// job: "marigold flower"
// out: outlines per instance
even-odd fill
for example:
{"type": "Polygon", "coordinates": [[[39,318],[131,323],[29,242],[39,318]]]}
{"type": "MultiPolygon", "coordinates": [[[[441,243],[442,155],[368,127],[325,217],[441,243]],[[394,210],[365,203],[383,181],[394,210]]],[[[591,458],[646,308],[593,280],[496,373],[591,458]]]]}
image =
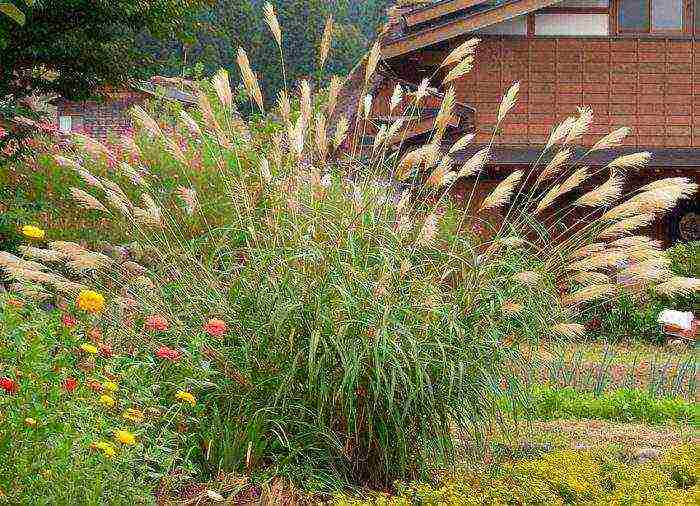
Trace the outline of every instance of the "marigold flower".
{"type": "Polygon", "coordinates": [[[196,404],[196,399],[191,393],[184,391],[181,390],[176,393],[175,398],[181,401],[186,402],[193,406],[196,404]]]}
{"type": "Polygon", "coordinates": [[[13,298],[11,298],[7,300],[7,302],[8,306],[16,308],[23,308],[25,304],[24,303],[23,301],[13,298]]]}
{"type": "Polygon", "coordinates": [[[108,457],[112,457],[112,456],[116,455],[116,449],[112,443],[106,442],[97,442],[91,444],[91,448],[95,449],[100,450],[108,457]]]}
{"type": "Polygon", "coordinates": [[[131,421],[135,423],[141,423],[144,419],[144,413],[138,409],[130,408],[124,411],[122,415],[124,419],[131,421]]]}
{"type": "Polygon", "coordinates": [[[75,318],[70,315],[64,314],[61,318],[61,320],[64,326],[68,328],[72,328],[76,326],[78,322],[76,318],[75,318]]]}
{"type": "Polygon", "coordinates": [[[225,322],[219,319],[211,319],[206,323],[204,324],[203,328],[206,333],[214,337],[221,337],[228,331],[227,325],[225,322]]]}
{"type": "Polygon", "coordinates": [[[155,331],[166,331],[169,327],[169,323],[166,318],[160,315],[152,315],[145,318],[145,326],[146,330],[155,331]]]}
{"type": "Polygon", "coordinates": [[[98,349],[94,345],[87,343],[85,343],[80,346],[81,350],[86,353],[92,354],[96,354],[98,353],[98,349]]]}
{"type": "Polygon", "coordinates": [[[100,396],[99,401],[101,403],[105,406],[110,408],[114,406],[116,403],[115,399],[108,395],[104,394],[100,396]]]}
{"type": "Polygon", "coordinates": [[[136,440],[134,435],[129,432],[125,430],[116,430],[115,433],[115,438],[121,443],[125,445],[132,445],[136,444],[136,440]]]}
{"type": "Polygon", "coordinates": [[[45,231],[37,226],[31,225],[24,225],[21,229],[21,233],[26,237],[33,239],[43,239],[45,236],[45,231]]]}
{"type": "Polygon", "coordinates": [[[5,377],[0,379],[0,387],[7,393],[12,394],[17,392],[19,388],[17,382],[9,378],[5,377]]]}
{"type": "Polygon", "coordinates": [[[99,313],[105,308],[105,299],[100,293],[90,290],[82,290],[79,294],[76,301],[77,304],[80,309],[92,313],[99,313]]]}
{"type": "Polygon", "coordinates": [[[66,391],[71,392],[75,390],[77,388],[78,384],[77,380],[75,378],[69,377],[70,378],[66,378],[63,382],[63,387],[66,391]]]}
{"type": "Polygon", "coordinates": [[[29,427],[34,427],[37,425],[37,421],[34,418],[28,417],[24,419],[24,423],[29,427]]]}
{"type": "Polygon", "coordinates": [[[117,390],[119,386],[115,383],[110,381],[107,381],[102,384],[103,389],[109,392],[113,392],[117,390]]]}
{"type": "Polygon", "coordinates": [[[155,353],[158,358],[164,358],[172,361],[176,361],[180,358],[182,354],[180,351],[169,348],[166,346],[160,346],[155,353]]]}

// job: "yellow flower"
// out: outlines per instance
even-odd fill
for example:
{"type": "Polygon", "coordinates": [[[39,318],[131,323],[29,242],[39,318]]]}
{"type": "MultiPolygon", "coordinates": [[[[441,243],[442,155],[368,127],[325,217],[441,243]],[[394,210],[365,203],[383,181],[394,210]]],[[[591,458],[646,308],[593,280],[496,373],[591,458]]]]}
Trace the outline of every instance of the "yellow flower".
{"type": "Polygon", "coordinates": [[[108,395],[101,395],[99,399],[99,402],[103,404],[104,406],[112,408],[116,403],[115,399],[108,395]]]}
{"type": "Polygon", "coordinates": [[[175,394],[176,399],[186,402],[187,402],[193,406],[195,405],[196,401],[195,397],[190,393],[185,391],[180,390],[175,394]]]}
{"type": "Polygon", "coordinates": [[[118,385],[116,383],[109,381],[103,383],[103,387],[106,391],[113,392],[117,390],[118,389],[118,385]]]}
{"type": "Polygon", "coordinates": [[[136,409],[130,408],[125,410],[122,416],[127,420],[131,421],[135,423],[139,423],[143,421],[144,417],[144,413],[136,409]]]}
{"type": "Polygon", "coordinates": [[[92,354],[96,354],[98,353],[98,349],[93,345],[91,344],[85,343],[80,346],[81,350],[87,353],[92,354]]]}
{"type": "Polygon", "coordinates": [[[105,301],[104,296],[97,292],[90,290],[82,290],[79,294],[76,300],[77,306],[82,310],[92,313],[99,313],[105,308],[105,301]]]}
{"type": "Polygon", "coordinates": [[[116,449],[112,443],[106,442],[96,442],[91,445],[92,448],[101,450],[107,457],[111,457],[116,455],[116,449]]]}
{"type": "Polygon", "coordinates": [[[116,430],[115,433],[115,438],[121,443],[125,445],[132,445],[136,444],[136,440],[134,435],[129,432],[125,430],[116,430]]]}
{"type": "Polygon", "coordinates": [[[26,417],[24,421],[25,424],[30,427],[34,427],[37,425],[37,421],[33,418],[29,417],[26,417]]]}
{"type": "Polygon", "coordinates": [[[32,239],[43,239],[45,235],[45,231],[38,227],[31,225],[26,225],[21,228],[21,233],[25,236],[32,239]]]}

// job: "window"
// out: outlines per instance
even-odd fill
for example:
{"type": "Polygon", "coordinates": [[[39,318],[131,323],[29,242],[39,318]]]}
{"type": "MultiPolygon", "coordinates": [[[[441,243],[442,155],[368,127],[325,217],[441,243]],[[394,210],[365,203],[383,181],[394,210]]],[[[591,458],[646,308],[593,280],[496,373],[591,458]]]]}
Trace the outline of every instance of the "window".
{"type": "Polygon", "coordinates": [[[59,131],[63,133],[67,133],[71,132],[72,128],[72,117],[70,116],[60,116],[59,119],[59,131]]]}
{"type": "Polygon", "coordinates": [[[683,31],[684,0],[620,0],[618,10],[619,31],[624,32],[640,32],[642,33],[683,31]]]}

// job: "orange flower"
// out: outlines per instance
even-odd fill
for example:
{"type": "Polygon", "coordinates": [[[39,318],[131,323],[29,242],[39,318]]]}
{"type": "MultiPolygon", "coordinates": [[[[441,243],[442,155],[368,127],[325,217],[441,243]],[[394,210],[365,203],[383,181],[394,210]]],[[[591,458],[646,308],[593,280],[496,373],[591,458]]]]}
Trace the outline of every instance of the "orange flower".
{"type": "Polygon", "coordinates": [[[152,331],[166,331],[169,327],[169,323],[166,318],[160,315],[152,315],[145,318],[145,329],[152,331]]]}
{"type": "Polygon", "coordinates": [[[210,319],[203,327],[204,331],[208,334],[215,337],[221,337],[228,331],[227,324],[223,320],[217,319],[210,319]]]}

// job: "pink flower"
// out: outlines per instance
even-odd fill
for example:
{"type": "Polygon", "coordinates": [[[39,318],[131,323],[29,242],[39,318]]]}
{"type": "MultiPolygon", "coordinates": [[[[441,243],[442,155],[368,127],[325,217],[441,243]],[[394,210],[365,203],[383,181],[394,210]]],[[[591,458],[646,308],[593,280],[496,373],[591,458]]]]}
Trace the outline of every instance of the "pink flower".
{"type": "Polygon", "coordinates": [[[99,355],[103,357],[104,358],[111,358],[113,355],[113,350],[111,345],[107,344],[100,344],[98,350],[99,355]]]}
{"type": "Polygon", "coordinates": [[[203,326],[204,331],[208,334],[215,337],[221,337],[228,331],[227,325],[225,322],[219,319],[211,319],[207,322],[203,326]]]}
{"type": "Polygon", "coordinates": [[[166,346],[160,346],[156,351],[156,355],[158,358],[162,358],[174,361],[178,360],[182,354],[180,351],[169,348],[166,346]]]}
{"type": "Polygon", "coordinates": [[[152,315],[145,318],[145,329],[152,331],[166,331],[169,327],[169,322],[163,316],[159,315],[152,315]]]}
{"type": "Polygon", "coordinates": [[[0,139],[1,139],[8,135],[8,131],[1,127],[0,128],[0,139]]]}
{"type": "Polygon", "coordinates": [[[63,382],[63,387],[66,391],[71,392],[75,390],[77,388],[78,384],[77,380],[75,378],[69,377],[70,378],[66,378],[63,382]]]}
{"type": "Polygon", "coordinates": [[[77,319],[70,315],[66,314],[64,314],[61,318],[61,320],[64,326],[68,328],[72,328],[76,326],[78,322],[77,319]]]}

